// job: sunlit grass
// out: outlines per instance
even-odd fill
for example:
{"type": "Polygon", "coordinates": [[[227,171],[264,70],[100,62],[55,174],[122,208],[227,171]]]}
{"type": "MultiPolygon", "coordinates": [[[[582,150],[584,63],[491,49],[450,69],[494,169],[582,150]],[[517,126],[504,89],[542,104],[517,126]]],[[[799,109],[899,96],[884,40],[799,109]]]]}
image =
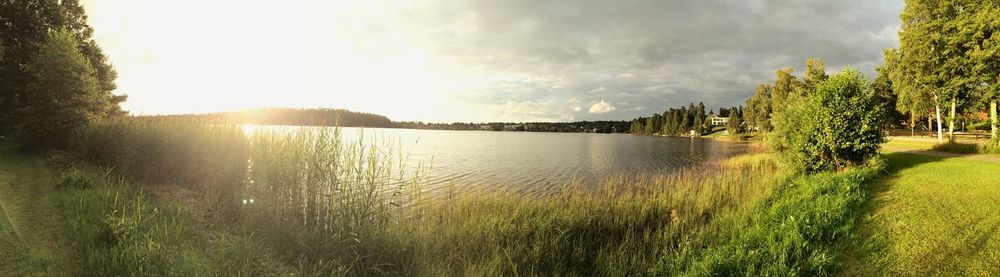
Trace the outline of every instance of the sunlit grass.
{"type": "Polygon", "coordinates": [[[614,177],[597,184],[568,183],[556,193],[538,196],[480,192],[423,192],[424,174],[403,163],[405,150],[390,141],[343,141],[338,130],[259,131],[246,135],[239,126],[178,122],[124,120],[96,125],[77,141],[86,145],[80,155],[91,163],[110,168],[110,172],[77,171],[70,166],[63,180],[64,191],[80,190],[82,212],[72,217],[77,232],[87,233],[79,249],[90,256],[111,258],[91,261],[96,269],[108,271],[111,264],[125,271],[194,274],[231,271],[252,274],[341,275],[578,275],[719,274],[739,272],[821,274],[835,271],[844,230],[852,228],[864,181],[875,175],[877,166],[802,178],[783,168],[772,154],[747,155],[663,175],[614,177]],[[166,191],[189,190],[202,194],[197,201],[183,204],[200,213],[174,209],[180,200],[164,196],[154,201],[142,187],[107,177],[121,175],[166,191]],[[201,250],[185,248],[191,241],[211,246],[201,250]],[[128,243],[107,248],[108,240],[128,243]],[[97,253],[113,249],[122,254],[97,253]]]}
{"type": "Polygon", "coordinates": [[[878,184],[870,205],[871,214],[865,218],[861,232],[863,238],[848,269],[848,274],[860,276],[895,275],[989,276],[1000,273],[1000,212],[1000,192],[995,174],[1000,171],[1000,163],[954,158],[945,158],[903,153],[887,154],[892,173],[878,184]]]}

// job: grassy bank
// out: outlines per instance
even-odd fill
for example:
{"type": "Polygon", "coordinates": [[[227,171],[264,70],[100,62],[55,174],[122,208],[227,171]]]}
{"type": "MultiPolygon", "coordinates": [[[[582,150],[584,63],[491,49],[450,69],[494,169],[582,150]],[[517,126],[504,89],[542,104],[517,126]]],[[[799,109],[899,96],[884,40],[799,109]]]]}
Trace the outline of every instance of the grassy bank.
{"type": "Polygon", "coordinates": [[[878,182],[874,189],[875,193],[866,208],[867,214],[859,231],[862,239],[853,254],[847,267],[849,275],[867,276],[884,275],[900,275],[987,276],[1000,274],[1000,227],[1000,192],[997,188],[996,173],[1000,172],[1000,163],[962,158],[948,158],[897,152],[886,155],[890,165],[890,174],[878,182]]]}
{"type": "Polygon", "coordinates": [[[344,142],[337,131],[257,132],[247,137],[237,127],[174,122],[119,121],[96,125],[77,140],[79,149],[49,158],[52,192],[61,234],[76,234],[76,240],[60,242],[79,269],[111,275],[229,275],[233,273],[275,275],[707,275],[746,273],[826,275],[837,271],[842,247],[855,223],[868,181],[879,173],[879,163],[840,172],[805,176],[783,169],[770,154],[743,156],[667,175],[651,176],[620,176],[599,184],[568,184],[557,193],[545,196],[458,192],[428,194],[421,191],[422,174],[404,169],[399,149],[390,143],[344,142]]]}
{"type": "Polygon", "coordinates": [[[13,145],[5,144],[0,149],[0,201],[4,209],[0,223],[0,276],[44,275],[53,276],[205,276],[218,276],[267,270],[272,263],[266,256],[247,251],[244,245],[256,243],[197,223],[194,208],[168,199],[159,199],[149,192],[150,187],[128,182],[109,171],[83,165],[67,163],[66,159],[54,156],[47,159],[35,154],[18,152],[13,145]]]}

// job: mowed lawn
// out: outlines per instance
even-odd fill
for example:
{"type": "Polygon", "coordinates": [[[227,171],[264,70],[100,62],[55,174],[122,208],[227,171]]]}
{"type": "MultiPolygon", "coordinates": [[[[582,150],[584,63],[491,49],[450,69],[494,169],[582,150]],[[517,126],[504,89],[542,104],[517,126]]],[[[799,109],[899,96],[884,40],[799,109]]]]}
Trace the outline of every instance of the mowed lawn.
{"type": "Polygon", "coordinates": [[[873,187],[859,231],[860,236],[855,248],[847,256],[845,275],[858,276],[890,275],[919,276],[933,275],[956,276],[994,276],[1000,273],[1000,162],[968,159],[960,157],[947,158],[900,152],[886,153],[891,172],[873,187]]]}

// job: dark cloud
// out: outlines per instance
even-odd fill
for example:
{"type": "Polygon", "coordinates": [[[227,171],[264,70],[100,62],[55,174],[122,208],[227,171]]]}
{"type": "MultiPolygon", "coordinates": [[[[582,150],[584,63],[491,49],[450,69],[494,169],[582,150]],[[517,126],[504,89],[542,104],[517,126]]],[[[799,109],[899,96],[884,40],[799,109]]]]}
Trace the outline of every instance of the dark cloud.
{"type": "Polygon", "coordinates": [[[405,29],[423,45],[463,66],[497,77],[486,87],[465,93],[468,101],[493,106],[510,118],[549,119],[553,120],[624,119],[663,111],[666,107],[701,101],[710,107],[739,105],[752,93],[756,84],[772,80],[774,70],[790,66],[801,72],[805,58],[822,57],[831,73],[848,64],[869,73],[881,61],[881,49],[894,46],[902,1],[847,0],[843,1],[790,1],[734,0],[680,1],[526,0],[432,1],[415,5],[404,17],[405,29]],[[594,104],[613,106],[604,113],[587,113],[594,104]]]}

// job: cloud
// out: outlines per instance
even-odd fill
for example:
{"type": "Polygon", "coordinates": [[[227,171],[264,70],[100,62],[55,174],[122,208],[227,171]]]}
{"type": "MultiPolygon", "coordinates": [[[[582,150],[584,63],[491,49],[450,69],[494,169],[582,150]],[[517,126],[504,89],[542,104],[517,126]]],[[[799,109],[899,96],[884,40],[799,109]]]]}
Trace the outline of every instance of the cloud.
{"type": "Polygon", "coordinates": [[[882,49],[896,45],[895,33],[903,5],[903,0],[876,1],[860,0],[829,1],[759,0],[661,1],[657,0],[615,1],[589,0],[474,0],[466,1],[422,0],[409,15],[409,33],[440,58],[495,78],[481,87],[466,91],[469,101],[486,105],[506,105],[502,100],[527,101],[560,101],[571,97],[602,98],[611,103],[642,103],[642,108],[624,107],[613,113],[594,113],[580,116],[582,120],[605,119],[630,119],[692,102],[703,102],[711,109],[743,104],[758,83],[773,81],[776,69],[792,66],[800,76],[806,59],[818,57],[825,61],[828,71],[834,72],[846,65],[852,65],[870,73],[881,60],[882,49]],[[531,82],[515,82],[524,78],[529,75],[531,82]],[[503,76],[522,76],[517,79],[503,76]]]}
{"type": "Polygon", "coordinates": [[[831,72],[850,64],[870,74],[881,59],[882,49],[895,46],[904,0],[705,0],[693,1],[649,0],[383,0],[295,1],[277,6],[264,1],[139,1],[119,0],[113,4],[95,4],[104,1],[84,0],[95,35],[119,71],[119,91],[130,93],[129,109],[153,112],[195,112],[272,105],[303,107],[327,105],[383,114],[395,120],[482,121],[631,119],[692,102],[703,102],[710,109],[744,104],[758,83],[772,81],[776,70],[793,65],[801,76],[805,58],[822,58],[831,72]],[[612,113],[583,113],[593,102],[566,103],[573,99],[603,99],[618,106],[612,113]],[[260,57],[259,65],[286,70],[255,70],[240,64],[249,56],[260,57]],[[241,9],[220,21],[217,16],[236,5],[241,9]],[[195,106],[181,98],[208,99],[195,106]],[[181,23],[171,16],[182,13],[190,15],[181,23]],[[260,32],[274,35],[273,39],[260,41],[260,32]],[[188,41],[203,41],[201,46],[188,41]]]}
{"type": "Polygon", "coordinates": [[[579,106],[575,106],[573,109],[574,112],[580,112],[582,109],[583,108],[579,106]]]}
{"type": "Polygon", "coordinates": [[[610,112],[615,110],[615,107],[613,106],[609,103],[604,100],[601,100],[600,102],[593,104],[590,108],[588,112],[590,113],[597,114],[601,114],[610,112]]]}

